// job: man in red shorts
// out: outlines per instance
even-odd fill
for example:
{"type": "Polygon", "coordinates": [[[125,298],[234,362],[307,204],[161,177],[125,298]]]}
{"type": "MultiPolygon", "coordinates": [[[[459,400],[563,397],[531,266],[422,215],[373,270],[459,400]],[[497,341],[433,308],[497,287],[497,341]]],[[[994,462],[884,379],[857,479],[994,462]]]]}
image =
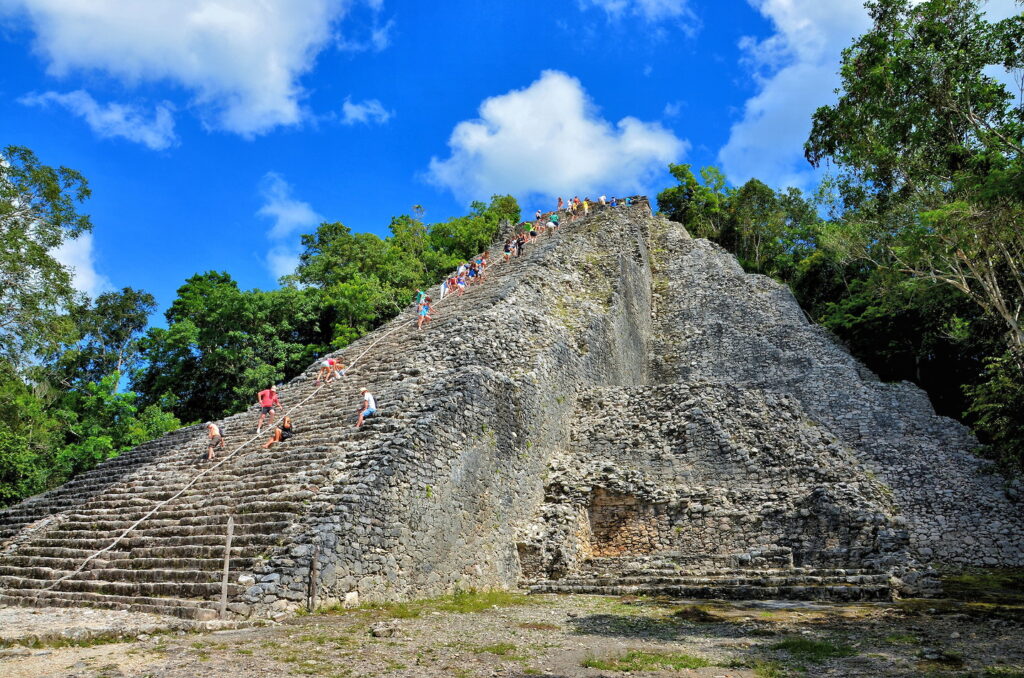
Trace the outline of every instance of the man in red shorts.
{"type": "Polygon", "coordinates": [[[269,423],[272,427],[276,411],[275,408],[280,405],[277,393],[276,385],[271,387],[258,393],[258,402],[261,409],[261,413],[258,424],[257,433],[261,432],[264,421],[269,413],[270,417],[269,423]]]}

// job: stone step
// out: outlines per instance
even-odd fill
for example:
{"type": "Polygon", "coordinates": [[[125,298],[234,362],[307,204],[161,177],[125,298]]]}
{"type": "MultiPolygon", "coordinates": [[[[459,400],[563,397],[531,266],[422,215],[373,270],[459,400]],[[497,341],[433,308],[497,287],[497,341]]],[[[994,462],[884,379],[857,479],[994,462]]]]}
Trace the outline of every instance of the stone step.
{"type": "Polygon", "coordinates": [[[26,607],[92,607],[104,609],[116,609],[154,614],[170,615],[182,618],[203,621],[215,619],[217,615],[216,610],[210,602],[190,600],[169,597],[163,598],[116,596],[91,593],[55,591],[40,591],[32,589],[6,589],[0,593],[0,605],[6,605],[26,607]]]}
{"type": "MultiPolygon", "coordinates": [[[[134,520],[110,518],[98,519],[80,514],[72,514],[60,526],[60,530],[81,530],[110,531],[119,533],[133,524],[134,520]]],[[[227,521],[227,515],[218,515],[203,514],[171,518],[162,518],[159,513],[146,520],[142,529],[159,528],[179,525],[188,526],[217,525],[223,530],[227,521]]],[[[290,522],[296,515],[292,513],[271,512],[269,513],[242,513],[233,515],[236,530],[245,525],[261,525],[269,523],[277,523],[290,522]]]]}
{"type": "MultiPolygon", "coordinates": [[[[105,567],[128,570],[133,569],[154,569],[165,568],[177,570],[212,571],[221,572],[223,565],[223,548],[218,557],[204,558],[148,558],[140,557],[113,559],[106,562],[105,567]]],[[[235,548],[229,565],[232,571],[250,571],[258,560],[253,557],[235,555],[235,548]]]]}
{"type": "MultiPolygon", "coordinates": [[[[122,550],[130,550],[143,545],[150,547],[181,546],[223,546],[226,534],[189,534],[186,529],[173,536],[150,536],[138,535],[133,531],[118,543],[118,548],[122,550]]],[[[32,545],[37,548],[64,548],[82,550],[87,552],[99,550],[109,545],[112,540],[99,538],[71,539],[47,538],[33,540],[32,545]]],[[[241,547],[274,545],[277,541],[276,535],[258,534],[235,534],[232,542],[233,546],[241,547]]]]}
{"type": "MultiPolygon", "coordinates": [[[[235,491],[229,489],[211,496],[209,492],[204,492],[193,488],[188,492],[177,499],[174,503],[188,503],[195,507],[201,507],[241,503],[253,499],[252,493],[243,490],[235,491]]],[[[154,508],[171,495],[155,500],[145,499],[137,495],[130,498],[98,498],[89,502],[84,508],[88,510],[97,510],[104,509],[117,510],[141,508],[147,510],[154,508]]],[[[260,502],[300,502],[310,498],[314,493],[308,490],[288,489],[278,492],[258,494],[260,502]]]]}
{"type": "MultiPolygon", "coordinates": [[[[75,560],[79,563],[96,553],[97,549],[76,549],[61,547],[45,547],[37,546],[33,543],[19,547],[17,554],[22,557],[37,557],[75,560]]],[[[124,557],[129,557],[129,552],[119,549],[113,551],[109,551],[104,554],[105,558],[124,557]]]]}
{"type": "MultiPolygon", "coordinates": [[[[179,505],[175,502],[160,508],[149,520],[172,521],[182,521],[209,518],[226,522],[227,515],[232,514],[236,516],[236,525],[241,516],[254,515],[279,514],[293,516],[301,512],[303,505],[299,502],[288,502],[274,503],[264,502],[261,497],[236,504],[208,505],[200,508],[190,505],[179,505]]],[[[105,521],[118,520],[124,522],[122,530],[132,525],[148,511],[139,511],[128,518],[127,511],[115,509],[99,509],[75,513],[70,517],[75,521],[90,524],[95,521],[101,524],[105,521]]]]}
{"type": "Polygon", "coordinates": [[[712,575],[704,574],[684,574],[672,576],[655,576],[609,577],[605,578],[578,576],[559,579],[558,583],[568,585],[677,586],[718,585],[738,586],[746,585],[781,586],[834,584],[838,585],[887,584],[889,580],[888,574],[873,574],[842,576],[828,576],[788,575],[782,574],[771,576],[756,574],[747,575],[723,574],[712,575]]]}
{"type": "MultiPolygon", "coordinates": [[[[143,538],[154,537],[168,537],[194,535],[202,535],[219,536],[222,542],[226,533],[226,520],[216,523],[189,525],[176,525],[172,524],[152,525],[151,521],[147,520],[129,533],[129,537],[143,538]]],[[[49,531],[46,536],[51,539],[75,541],[84,539],[101,540],[113,539],[123,533],[124,529],[104,530],[91,529],[84,525],[75,529],[65,529],[67,525],[62,525],[61,529],[49,531]]],[[[267,521],[269,522],[235,523],[234,536],[253,535],[269,535],[281,533],[293,523],[290,521],[267,521]]],[[[171,521],[160,521],[166,523],[171,521]]]]}
{"type": "Polygon", "coordinates": [[[875,570],[864,569],[816,568],[709,568],[634,568],[616,571],[583,569],[571,576],[590,578],[656,577],[705,576],[760,577],[783,576],[802,576],[833,577],[886,575],[875,570]]]}
{"type": "Polygon", "coordinates": [[[741,585],[676,586],[646,585],[600,585],[594,584],[564,585],[557,582],[545,582],[532,585],[528,589],[530,593],[554,593],[622,596],[627,595],[650,596],[667,596],[682,599],[783,600],[819,600],[842,601],[892,600],[893,594],[890,586],[881,584],[867,585],[799,585],[777,586],[741,585]]]}
{"type": "MultiPolygon", "coordinates": [[[[220,583],[222,576],[223,560],[216,560],[217,568],[197,569],[182,569],[168,568],[165,561],[157,562],[164,567],[142,568],[121,568],[108,566],[101,568],[93,568],[74,574],[73,580],[93,580],[139,582],[169,582],[220,583]]],[[[72,573],[74,569],[54,569],[46,567],[15,567],[7,565],[0,565],[0,582],[8,584],[22,580],[41,580],[50,582],[72,573]]],[[[232,561],[231,566],[233,571],[239,571],[238,562],[232,561]]]]}
{"type": "MultiPolygon", "coordinates": [[[[221,587],[220,582],[156,581],[85,579],[72,578],[61,581],[57,586],[57,591],[66,592],[91,593],[127,597],[179,597],[189,599],[214,599],[220,597],[221,587]]],[[[0,576],[0,590],[9,591],[16,588],[27,590],[42,589],[52,585],[53,580],[0,576]]],[[[229,582],[228,587],[229,597],[239,596],[245,591],[245,587],[229,582]]],[[[145,570],[131,570],[135,577],[145,570]]],[[[94,572],[106,573],[106,569],[94,572]]]]}

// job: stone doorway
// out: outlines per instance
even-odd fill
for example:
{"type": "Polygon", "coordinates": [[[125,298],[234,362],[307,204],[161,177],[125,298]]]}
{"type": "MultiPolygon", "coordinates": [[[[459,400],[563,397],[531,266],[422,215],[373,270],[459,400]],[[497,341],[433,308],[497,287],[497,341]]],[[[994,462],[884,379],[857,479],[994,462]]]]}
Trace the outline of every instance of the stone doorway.
{"type": "Polygon", "coordinates": [[[667,545],[662,544],[660,524],[667,521],[667,516],[660,515],[655,505],[643,501],[632,495],[616,492],[602,488],[597,488],[593,491],[588,509],[591,555],[597,557],[650,554],[664,549],[667,545]]]}

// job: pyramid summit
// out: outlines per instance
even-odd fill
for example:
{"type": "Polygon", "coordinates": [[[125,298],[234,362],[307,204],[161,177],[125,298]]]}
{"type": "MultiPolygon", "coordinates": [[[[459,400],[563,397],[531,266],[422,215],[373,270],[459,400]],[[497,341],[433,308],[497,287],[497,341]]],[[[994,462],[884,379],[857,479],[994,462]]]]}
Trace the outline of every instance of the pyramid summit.
{"type": "Polygon", "coordinates": [[[603,593],[659,593],[688,597],[874,599],[938,593],[934,566],[1024,566],[1024,507],[1007,499],[1002,484],[971,451],[977,443],[964,426],[934,413],[926,395],[914,385],[882,383],[823,329],[810,322],[786,288],[764,276],[745,274],[733,256],[658,215],[641,199],[631,206],[600,208],[527,246],[522,256],[490,267],[487,281],[437,303],[433,321],[419,331],[410,310],[334,355],[349,367],[340,381],[317,384],[318,362],[278,391],[296,430],[291,439],[261,450],[262,436],[243,445],[259,414],[255,409],[221,420],[231,454],[210,467],[203,426],[186,427],[100,465],[65,485],[0,512],[0,604],[121,607],[201,619],[215,617],[224,592],[229,615],[247,618],[277,615],[311,604],[420,598],[469,587],[603,593]],[[377,413],[356,429],[355,414],[364,385],[376,396],[377,413]]]}

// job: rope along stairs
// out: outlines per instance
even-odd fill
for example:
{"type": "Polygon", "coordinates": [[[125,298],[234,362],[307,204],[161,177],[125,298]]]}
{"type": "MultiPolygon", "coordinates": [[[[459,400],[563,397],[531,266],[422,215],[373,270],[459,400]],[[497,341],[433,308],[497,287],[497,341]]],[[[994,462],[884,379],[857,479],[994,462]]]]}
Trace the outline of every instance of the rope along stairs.
{"type": "MultiPolygon", "coordinates": [[[[330,384],[309,385],[316,365],[281,389],[281,395],[300,435],[268,450],[253,449],[268,438],[270,430],[251,436],[195,473],[196,462],[206,455],[205,431],[193,425],[118,456],[60,487],[0,513],[0,604],[43,606],[91,606],[168,614],[201,620],[214,618],[225,551],[226,524],[230,515],[235,523],[230,558],[232,572],[250,570],[260,557],[278,547],[283,534],[298,521],[318,486],[328,481],[327,464],[337,467],[339,455],[354,465],[360,460],[344,443],[373,435],[385,435],[393,428],[386,420],[399,414],[384,408],[360,430],[353,429],[355,386],[365,384],[377,393],[377,376],[399,357],[414,351],[430,333],[416,330],[414,313],[405,311],[385,326],[347,347],[340,355],[356,354],[340,377],[330,384]]],[[[435,301],[437,327],[453,322],[444,309],[458,308],[457,316],[484,312],[500,298],[501,280],[527,265],[528,257],[490,267],[486,283],[461,296],[452,294],[435,301]]],[[[227,436],[255,425],[251,411],[225,418],[227,436]]],[[[246,588],[241,584],[228,585],[229,598],[235,599],[246,588]]],[[[500,247],[491,251],[493,262],[500,260],[500,247]]]]}

